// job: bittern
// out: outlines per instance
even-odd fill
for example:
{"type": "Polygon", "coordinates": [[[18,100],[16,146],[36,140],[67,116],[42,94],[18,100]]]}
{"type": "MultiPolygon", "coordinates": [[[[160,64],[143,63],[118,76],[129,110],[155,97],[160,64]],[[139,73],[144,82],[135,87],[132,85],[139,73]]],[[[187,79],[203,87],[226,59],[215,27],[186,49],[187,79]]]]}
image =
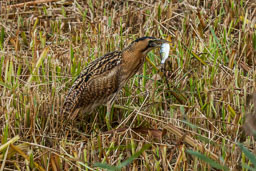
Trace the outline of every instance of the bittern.
{"type": "Polygon", "coordinates": [[[106,104],[107,108],[107,113],[105,118],[106,122],[108,128],[110,128],[109,118],[112,106],[115,100],[116,96],[120,90],[126,83],[129,79],[137,73],[142,66],[145,60],[147,53],[155,48],[160,47],[163,43],[167,43],[169,41],[162,39],[157,39],[153,37],[142,37],[132,42],[129,46],[125,48],[121,51],[116,51],[108,53],[103,56],[98,58],[89,64],[80,74],[76,79],[69,91],[65,99],[63,109],[63,116],[73,119],[78,112],[89,113],[93,111],[97,106],[101,105],[106,104]]]}

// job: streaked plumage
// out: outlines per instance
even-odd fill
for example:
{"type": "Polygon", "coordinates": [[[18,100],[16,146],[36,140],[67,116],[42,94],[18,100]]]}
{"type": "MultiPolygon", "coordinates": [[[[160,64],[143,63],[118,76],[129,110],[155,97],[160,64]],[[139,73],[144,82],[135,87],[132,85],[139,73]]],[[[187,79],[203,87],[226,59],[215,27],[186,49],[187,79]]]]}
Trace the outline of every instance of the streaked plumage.
{"type": "Polygon", "coordinates": [[[144,37],[138,39],[134,41],[126,48],[121,51],[115,51],[98,58],[89,64],[81,73],[77,78],[66,96],[65,101],[63,107],[63,115],[73,119],[78,112],[91,113],[95,107],[103,104],[107,104],[107,113],[109,113],[112,105],[118,92],[125,84],[141,67],[145,60],[147,53],[151,50],[156,47],[160,47],[162,43],[167,42],[166,40],[158,39],[151,37],[144,37]]]}

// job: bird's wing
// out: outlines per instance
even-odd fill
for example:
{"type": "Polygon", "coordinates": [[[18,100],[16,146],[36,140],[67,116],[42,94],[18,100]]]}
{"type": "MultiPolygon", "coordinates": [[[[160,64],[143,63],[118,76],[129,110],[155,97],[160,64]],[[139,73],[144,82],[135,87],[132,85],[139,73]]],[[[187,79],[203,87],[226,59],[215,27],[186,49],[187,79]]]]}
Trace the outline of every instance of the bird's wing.
{"type": "Polygon", "coordinates": [[[115,93],[119,88],[119,83],[120,79],[119,75],[121,59],[121,52],[113,52],[97,59],[88,65],[80,74],[76,79],[69,92],[65,99],[63,107],[63,114],[64,116],[68,115],[71,116],[75,109],[83,106],[86,107],[86,105],[93,105],[93,103],[98,102],[100,98],[105,99],[110,95],[115,93]]]}

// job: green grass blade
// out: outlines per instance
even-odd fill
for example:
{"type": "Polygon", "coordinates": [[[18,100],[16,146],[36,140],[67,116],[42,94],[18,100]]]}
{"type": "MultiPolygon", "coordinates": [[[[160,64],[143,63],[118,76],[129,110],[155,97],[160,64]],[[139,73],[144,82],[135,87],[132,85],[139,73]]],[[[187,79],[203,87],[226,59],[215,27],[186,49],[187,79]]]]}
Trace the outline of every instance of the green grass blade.
{"type": "Polygon", "coordinates": [[[195,53],[192,51],[191,52],[192,56],[196,58],[198,60],[204,65],[207,65],[206,62],[195,53]]]}
{"type": "MultiPolygon", "coordinates": [[[[5,57],[3,56],[1,57],[0,66],[0,73],[2,73],[3,68],[4,64],[3,66],[5,57]]],[[[2,81],[2,76],[0,74],[0,81],[2,81]]]]}
{"type": "Polygon", "coordinates": [[[248,170],[252,171],[256,171],[256,169],[251,167],[246,164],[242,163],[242,168],[248,169],[248,170]]]}
{"type": "Polygon", "coordinates": [[[245,147],[241,144],[239,143],[238,145],[243,152],[246,156],[253,164],[256,168],[256,156],[252,153],[245,147]]]}
{"type": "Polygon", "coordinates": [[[96,163],[95,162],[94,167],[98,167],[102,169],[105,169],[109,171],[113,171],[120,170],[120,169],[114,166],[108,165],[110,164],[102,163],[96,163]]]}
{"type": "Polygon", "coordinates": [[[97,167],[111,171],[120,170],[124,167],[129,164],[134,160],[137,158],[146,150],[152,145],[149,144],[147,144],[143,146],[140,151],[137,152],[126,160],[118,165],[117,167],[109,165],[110,164],[102,163],[95,163],[94,166],[97,167]]]}
{"type": "Polygon", "coordinates": [[[214,38],[214,39],[217,43],[222,52],[223,52],[223,49],[221,44],[215,33],[215,32],[211,26],[210,29],[210,30],[214,38]]]}
{"type": "Polygon", "coordinates": [[[4,27],[1,28],[0,41],[0,48],[3,49],[4,45],[4,35],[5,37],[4,27]]]}
{"type": "Polygon", "coordinates": [[[27,38],[27,37],[24,31],[22,31],[21,34],[22,39],[24,44],[27,46],[29,45],[27,38]]]}
{"type": "Polygon", "coordinates": [[[253,39],[252,37],[253,41],[253,47],[256,52],[256,30],[253,35],[253,39]]]}
{"type": "Polygon", "coordinates": [[[134,160],[137,158],[146,150],[152,145],[149,144],[147,144],[143,146],[140,151],[137,152],[129,158],[117,166],[117,167],[121,169],[123,167],[129,164],[134,160]]]}
{"type": "Polygon", "coordinates": [[[39,21],[39,19],[37,17],[36,20],[33,26],[33,30],[35,30],[39,21]]]}
{"type": "Polygon", "coordinates": [[[74,51],[72,45],[70,45],[70,52],[71,66],[71,73],[74,77],[75,73],[76,65],[74,55],[74,51]]]}
{"type": "Polygon", "coordinates": [[[224,166],[216,162],[208,157],[204,155],[199,152],[191,150],[186,150],[186,152],[194,156],[199,158],[199,159],[204,161],[214,168],[219,169],[226,171],[227,171],[229,170],[227,166],[224,166]]]}
{"type": "Polygon", "coordinates": [[[0,82],[0,86],[6,87],[7,88],[11,90],[12,88],[12,86],[1,81],[0,82]]]}

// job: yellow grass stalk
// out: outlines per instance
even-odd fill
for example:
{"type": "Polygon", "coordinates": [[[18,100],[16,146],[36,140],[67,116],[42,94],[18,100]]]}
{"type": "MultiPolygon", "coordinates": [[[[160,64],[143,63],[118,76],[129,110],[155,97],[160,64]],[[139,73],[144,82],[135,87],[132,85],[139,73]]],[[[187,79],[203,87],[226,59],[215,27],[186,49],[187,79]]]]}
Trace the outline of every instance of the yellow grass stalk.
{"type": "Polygon", "coordinates": [[[29,85],[33,79],[33,77],[36,73],[37,72],[39,67],[41,66],[43,61],[46,57],[48,53],[49,49],[50,48],[46,47],[41,54],[37,62],[35,67],[34,67],[32,72],[28,79],[28,80],[26,84],[27,85],[29,85]]]}
{"type": "MultiPolygon", "coordinates": [[[[27,160],[29,161],[29,156],[28,156],[20,149],[16,146],[15,146],[12,144],[10,144],[11,148],[13,149],[23,157],[27,160]]],[[[45,171],[45,169],[41,167],[38,163],[34,162],[36,168],[41,171],[45,171]]]]}
{"type": "Polygon", "coordinates": [[[18,140],[20,138],[19,135],[17,135],[4,144],[0,146],[0,153],[2,151],[6,148],[11,144],[12,144],[18,140]]]}

